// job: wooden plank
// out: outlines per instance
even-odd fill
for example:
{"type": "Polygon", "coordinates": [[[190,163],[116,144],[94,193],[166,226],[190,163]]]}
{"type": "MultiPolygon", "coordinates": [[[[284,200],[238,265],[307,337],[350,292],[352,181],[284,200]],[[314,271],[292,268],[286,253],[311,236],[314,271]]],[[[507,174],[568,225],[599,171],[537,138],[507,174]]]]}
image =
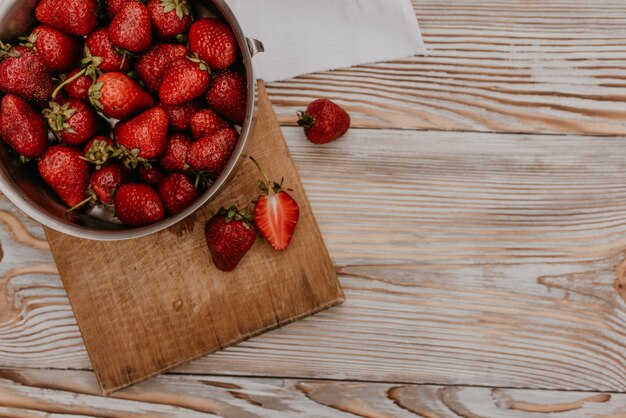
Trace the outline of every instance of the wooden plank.
{"type": "MultiPolygon", "coordinates": [[[[344,140],[321,148],[307,143],[297,128],[288,128],[284,131],[348,299],[346,306],[288,326],[178,370],[185,373],[273,376],[470,385],[480,382],[486,386],[614,391],[626,391],[626,369],[623,356],[626,344],[626,304],[623,299],[626,276],[626,148],[621,137],[604,138],[439,132],[352,130],[344,140]]],[[[49,255],[12,239],[11,228],[2,227],[0,237],[6,258],[0,264],[8,305],[13,307],[0,327],[0,364],[15,367],[85,368],[90,367],[57,276],[47,274],[7,275],[7,269],[31,269],[51,262],[49,255]]],[[[16,212],[7,202],[0,202],[4,215],[16,212]]]]}
{"type": "Polygon", "coordinates": [[[94,369],[104,392],[109,393],[204,355],[218,351],[251,337],[318,312],[343,302],[343,295],[325,245],[264,87],[260,82],[257,121],[246,152],[256,158],[271,178],[283,178],[300,207],[300,216],[292,244],[284,252],[276,252],[265,240],[258,240],[234,272],[220,272],[211,261],[205,238],[205,224],[222,207],[246,207],[258,194],[258,173],[252,161],[243,156],[237,172],[219,197],[176,225],[144,238],[114,242],[92,241],[75,238],[46,228],[48,239],[94,369]]]}
{"type": "Polygon", "coordinates": [[[440,418],[477,417],[517,418],[522,417],[551,417],[586,418],[590,416],[621,417],[626,406],[626,394],[522,390],[493,388],[363,383],[281,379],[248,379],[210,376],[163,375],[105,398],[100,396],[97,383],[91,373],[80,371],[63,371],[12,369],[0,370],[0,416],[21,417],[42,416],[57,417],[61,416],[120,417],[144,415],[164,417],[204,417],[208,416],[285,418],[302,417],[350,417],[383,418],[436,417],[440,418]]]}
{"type": "Polygon", "coordinates": [[[415,57],[395,62],[369,65],[306,76],[270,85],[269,90],[282,123],[294,124],[296,111],[317,97],[330,97],[346,107],[352,114],[354,126],[370,128],[396,128],[445,130],[626,135],[626,47],[626,8],[621,0],[606,0],[599,2],[567,0],[523,1],[499,1],[415,0],[414,5],[430,54],[426,57],[415,57]]]}

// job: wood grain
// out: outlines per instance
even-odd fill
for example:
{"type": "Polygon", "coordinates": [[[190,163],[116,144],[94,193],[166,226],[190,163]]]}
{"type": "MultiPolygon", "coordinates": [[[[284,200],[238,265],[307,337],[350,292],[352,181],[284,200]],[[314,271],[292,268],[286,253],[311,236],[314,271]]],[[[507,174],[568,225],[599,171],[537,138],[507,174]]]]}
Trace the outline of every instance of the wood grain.
{"type": "Polygon", "coordinates": [[[258,240],[234,272],[220,272],[211,261],[205,238],[205,224],[222,207],[245,207],[258,195],[256,166],[244,156],[239,169],[219,197],[173,227],[144,238],[115,242],[89,241],[68,236],[50,229],[45,230],[95,372],[104,392],[109,393],[201,356],[212,353],[251,337],[343,302],[343,294],[302,185],[263,85],[259,83],[258,118],[246,152],[255,157],[273,179],[283,178],[300,207],[300,219],[291,245],[283,252],[274,251],[266,241],[258,240]]]}
{"type": "Polygon", "coordinates": [[[354,126],[369,128],[398,128],[444,130],[622,135],[626,134],[626,47],[626,8],[621,0],[606,0],[599,2],[567,0],[513,1],[485,1],[415,0],[414,5],[429,53],[428,57],[415,57],[393,62],[368,65],[305,76],[270,85],[269,90],[282,123],[294,124],[296,112],[318,97],[329,97],[348,108],[352,115],[354,126]]]}
{"type": "Polygon", "coordinates": [[[569,392],[410,385],[280,379],[234,378],[211,376],[163,375],[116,393],[107,398],[100,397],[97,382],[91,373],[79,371],[37,371],[22,369],[0,369],[0,416],[18,417],[49,416],[127,417],[132,416],[184,417],[188,418],[214,416],[239,418],[244,417],[288,418],[307,417],[331,418],[335,417],[396,418],[432,417],[443,418],[471,417],[476,418],[488,417],[509,418],[532,417],[572,418],[603,417],[621,418],[626,407],[626,395],[618,394],[583,392],[569,392]]]}
{"type": "MultiPolygon", "coordinates": [[[[626,234],[626,148],[619,137],[608,138],[429,132],[352,130],[345,139],[327,147],[316,147],[305,141],[297,128],[286,128],[286,136],[348,299],[344,306],[259,337],[178,370],[182,373],[244,375],[384,381],[604,391],[625,391],[626,306],[619,287],[624,285],[626,234]]],[[[54,275],[27,275],[7,281],[10,290],[22,286],[8,296],[12,304],[30,294],[29,302],[16,310],[15,319],[2,324],[0,340],[0,364],[15,367],[89,368],[89,364],[64,297],[48,301],[49,287],[61,294],[60,283],[54,275]]],[[[50,258],[39,249],[28,258],[14,261],[14,268],[41,264],[50,258]]],[[[4,250],[31,251],[17,242],[4,250]]],[[[3,226],[0,240],[4,245],[8,233],[3,226]]],[[[0,202],[5,210],[15,211],[5,202],[0,202]]]]}

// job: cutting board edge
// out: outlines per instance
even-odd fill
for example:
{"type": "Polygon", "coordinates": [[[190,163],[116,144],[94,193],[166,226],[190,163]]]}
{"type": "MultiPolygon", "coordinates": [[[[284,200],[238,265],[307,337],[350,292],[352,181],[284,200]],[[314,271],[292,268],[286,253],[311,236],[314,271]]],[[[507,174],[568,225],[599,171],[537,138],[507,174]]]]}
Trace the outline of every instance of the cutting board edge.
{"type": "MultiPolygon", "coordinates": [[[[210,351],[201,351],[187,358],[163,367],[163,368],[149,375],[134,380],[125,384],[110,388],[103,387],[98,372],[94,369],[101,391],[104,396],[110,395],[120,390],[151,378],[167,371],[171,370],[184,364],[215,353],[260,335],[321,312],[340,305],[344,303],[346,299],[342,288],[338,286],[339,293],[337,298],[323,305],[311,310],[247,334],[232,340],[210,351]]],[[[89,356],[90,356],[88,348],[87,350],[89,356]]],[[[78,324],[79,329],[82,327],[78,324]]]]}

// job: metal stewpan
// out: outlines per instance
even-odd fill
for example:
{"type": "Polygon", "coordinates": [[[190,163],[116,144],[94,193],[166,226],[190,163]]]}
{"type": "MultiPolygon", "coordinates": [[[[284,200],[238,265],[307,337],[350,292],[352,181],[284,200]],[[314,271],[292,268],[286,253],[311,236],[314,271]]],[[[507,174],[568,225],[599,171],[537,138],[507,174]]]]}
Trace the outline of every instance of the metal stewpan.
{"type": "MultiPolygon", "coordinates": [[[[223,0],[189,0],[196,18],[207,16],[220,16],[228,22],[235,34],[240,48],[246,75],[248,92],[247,97],[247,116],[241,129],[239,143],[222,174],[208,190],[192,205],[182,212],[151,225],[139,228],[132,228],[121,224],[113,218],[111,210],[95,207],[82,212],[66,214],[67,208],[53,192],[46,186],[32,167],[24,166],[16,160],[15,155],[10,154],[6,145],[0,141],[0,190],[10,201],[35,220],[57,231],[80,238],[111,241],[137,238],[151,234],[169,227],[179,222],[200,208],[215,197],[225,185],[236,169],[241,156],[248,141],[256,113],[255,105],[256,87],[252,64],[252,59],[255,54],[264,50],[260,41],[246,38],[233,13],[223,0]]],[[[12,40],[30,30],[34,23],[34,10],[39,0],[0,0],[0,39],[5,40],[12,40]]]]}

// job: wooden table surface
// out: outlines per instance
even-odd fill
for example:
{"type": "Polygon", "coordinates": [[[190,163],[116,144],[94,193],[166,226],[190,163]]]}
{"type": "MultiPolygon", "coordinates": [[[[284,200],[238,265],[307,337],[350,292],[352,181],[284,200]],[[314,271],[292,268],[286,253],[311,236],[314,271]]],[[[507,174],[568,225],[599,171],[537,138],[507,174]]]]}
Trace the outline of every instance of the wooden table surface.
{"type": "Polygon", "coordinates": [[[41,229],[4,199],[0,203],[0,290],[0,417],[80,416],[133,417],[142,412],[149,416],[308,417],[626,417],[626,72],[626,9],[622,0],[582,1],[568,0],[416,0],[414,4],[431,56],[310,75],[268,87],[348,299],[345,305],[262,336],[106,398],[100,396],[81,338],[41,229]],[[294,126],[295,111],[321,95],[334,99],[350,110],[355,124],[345,139],[325,147],[311,146],[294,126]]]}

